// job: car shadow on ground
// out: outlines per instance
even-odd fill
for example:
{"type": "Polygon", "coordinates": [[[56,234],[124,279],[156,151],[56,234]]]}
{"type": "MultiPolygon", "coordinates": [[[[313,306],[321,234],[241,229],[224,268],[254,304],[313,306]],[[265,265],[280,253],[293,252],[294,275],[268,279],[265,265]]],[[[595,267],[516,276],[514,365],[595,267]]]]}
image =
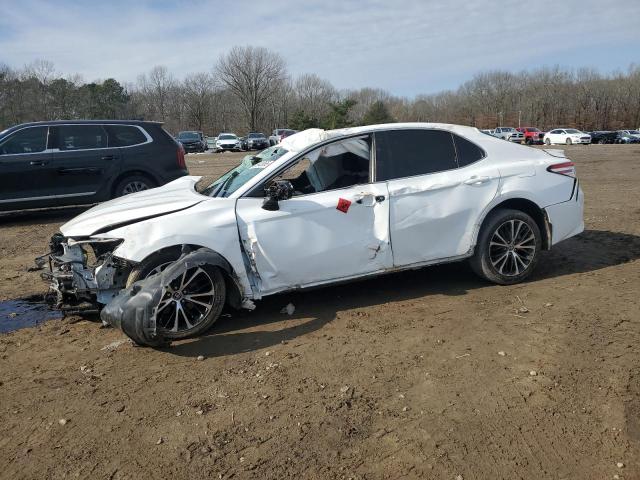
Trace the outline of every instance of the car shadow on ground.
{"type": "MultiPolygon", "coordinates": [[[[165,350],[175,355],[191,357],[201,355],[212,357],[230,355],[262,349],[297,338],[320,329],[336,318],[338,312],[409,300],[439,294],[450,296],[459,296],[478,288],[503,288],[477,278],[464,261],[455,263],[384,275],[375,278],[310,290],[274,295],[259,301],[255,311],[233,311],[222,317],[208,333],[200,337],[176,343],[165,350]],[[290,316],[280,311],[288,302],[296,306],[295,312],[290,316]],[[285,328],[254,330],[277,322],[283,323],[285,328]]],[[[640,236],[607,231],[587,230],[580,235],[559,244],[549,252],[544,252],[534,273],[527,283],[532,283],[561,276],[589,272],[629,262],[640,258],[640,236]]]]}

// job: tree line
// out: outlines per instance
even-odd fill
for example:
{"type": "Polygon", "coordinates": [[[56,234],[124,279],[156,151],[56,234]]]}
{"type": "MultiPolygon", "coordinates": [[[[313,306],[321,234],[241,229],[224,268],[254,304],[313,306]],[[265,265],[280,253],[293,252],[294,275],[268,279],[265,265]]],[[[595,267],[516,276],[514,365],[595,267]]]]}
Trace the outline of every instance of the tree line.
{"type": "Polygon", "coordinates": [[[287,71],[285,60],[278,54],[261,47],[234,47],[219,59],[210,72],[191,73],[180,81],[163,66],[157,66],[139,76],[136,82],[122,84],[113,78],[87,83],[78,75],[60,76],[51,62],[40,60],[16,70],[0,63],[0,130],[12,125],[30,121],[62,119],[138,119],[162,121],[172,133],[188,129],[201,130],[212,136],[222,132],[270,131],[279,127],[301,129],[313,127],[332,128],[388,122],[439,122],[471,125],[481,128],[493,128],[497,126],[535,126],[545,129],[562,126],[579,128],[587,131],[640,127],[640,66],[632,65],[625,71],[606,74],[587,68],[575,70],[555,66],[520,72],[494,71],[479,73],[456,89],[410,98],[397,96],[380,89],[338,90],[328,81],[313,73],[292,77],[287,71]]]}

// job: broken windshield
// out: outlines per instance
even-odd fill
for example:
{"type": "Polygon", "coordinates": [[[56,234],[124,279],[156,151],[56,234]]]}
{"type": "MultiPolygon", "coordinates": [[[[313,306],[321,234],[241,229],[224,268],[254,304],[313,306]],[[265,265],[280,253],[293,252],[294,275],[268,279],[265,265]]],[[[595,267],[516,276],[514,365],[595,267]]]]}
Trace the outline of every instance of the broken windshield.
{"type": "Polygon", "coordinates": [[[273,162],[288,152],[280,146],[273,146],[262,151],[256,155],[249,155],[245,156],[240,164],[220,177],[200,191],[201,194],[213,197],[226,197],[230,195],[273,162]]]}

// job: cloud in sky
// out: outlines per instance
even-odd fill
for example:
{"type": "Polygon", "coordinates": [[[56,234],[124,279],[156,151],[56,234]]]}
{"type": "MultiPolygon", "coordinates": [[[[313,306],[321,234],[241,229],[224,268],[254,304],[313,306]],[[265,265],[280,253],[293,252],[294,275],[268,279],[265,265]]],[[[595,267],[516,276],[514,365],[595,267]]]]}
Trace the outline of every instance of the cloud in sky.
{"type": "Polygon", "coordinates": [[[16,68],[39,58],[53,61],[57,71],[64,74],[79,73],[87,80],[113,77],[123,82],[134,81],[138,75],[156,65],[165,65],[178,77],[194,72],[211,70],[219,57],[234,45],[263,46],[282,54],[292,75],[311,72],[328,79],[338,88],[356,88],[368,86],[386,89],[395,94],[409,96],[456,87],[477,72],[495,69],[521,70],[556,64],[569,67],[594,67],[606,72],[640,62],[640,2],[611,0],[540,0],[535,2],[460,0],[386,0],[214,1],[134,1],[116,0],[100,2],[75,0],[0,0],[0,61],[16,68]]]}

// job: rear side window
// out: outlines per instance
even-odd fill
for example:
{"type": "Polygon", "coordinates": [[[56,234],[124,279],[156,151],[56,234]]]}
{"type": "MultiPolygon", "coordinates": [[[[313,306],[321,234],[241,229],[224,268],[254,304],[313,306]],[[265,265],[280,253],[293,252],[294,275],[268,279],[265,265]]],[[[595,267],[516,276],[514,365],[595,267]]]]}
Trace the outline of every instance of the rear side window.
{"type": "Polygon", "coordinates": [[[485,155],[484,151],[479,147],[473,143],[457,135],[453,134],[453,136],[457,157],[458,167],[463,167],[481,160],[485,155]]]}
{"type": "Polygon", "coordinates": [[[148,140],[140,129],[134,126],[122,125],[108,125],[107,128],[109,135],[109,146],[114,147],[125,147],[144,143],[148,140]]]}
{"type": "Polygon", "coordinates": [[[58,130],[59,140],[59,150],[97,149],[95,148],[107,148],[108,144],[106,130],[100,125],[61,125],[58,130]]]}
{"type": "Polygon", "coordinates": [[[437,130],[424,130],[396,130],[380,132],[375,134],[376,148],[376,158],[377,180],[386,180],[428,174],[457,168],[453,139],[451,133],[437,130]]]}
{"type": "Polygon", "coordinates": [[[20,130],[3,141],[0,142],[0,154],[13,154],[34,153],[43,152],[47,147],[47,127],[31,127],[20,130]]]}

